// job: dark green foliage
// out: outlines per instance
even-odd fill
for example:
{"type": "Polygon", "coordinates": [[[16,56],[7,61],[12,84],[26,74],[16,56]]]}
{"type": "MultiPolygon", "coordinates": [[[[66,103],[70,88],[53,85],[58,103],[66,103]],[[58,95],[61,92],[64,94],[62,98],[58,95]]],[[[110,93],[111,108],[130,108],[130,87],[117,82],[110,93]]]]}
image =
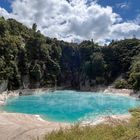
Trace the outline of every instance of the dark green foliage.
{"type": "Polygon", "coordinates": [[[88,74],[89,78],[94,79],[97,77],[103,77],[105,72],[105,66],[106,68],[105,64],[104,59],[102,55],[103,54],[96,52],[98,53],[93,53],[90,58],[90,61],[88,65],[90,65],[88,67],[88,71],[87,76],[88,74]]]}
{"type": "Polygon", "coordinates": [[[131,68],[130,66],[130,70],[129,81],[128,79],[129,83],[133,86],[131,87],[134,88],[136,90],[140,90],[140,56],[139,55],[135,57],[134,56],[132,63],[131,68]]]}
{"type": "Polygon", "coordinates": [[[55,39],[48,38],[41,34],[40,31],[37,31],[37,25],[33,23],[32,29],[30,29],[13,19],[5,20],[2,16],[0,19],[0,81],[4,80],[8,80],[8,85],[9,89],[16,89],[23,86],[24,81],[30,81],[29,85],[32,87],[31,85],[37,83],[41,86],[52,86],[56,85],[63,86],[68,86],[72,87],[76,89],[80,89],[80,85],[85,86],[86,82],[90,84],[90,86],[103,85],[108,85],[112,83],[119,76],[123,74],[124,81],[117,82],[117,88],[122,88],[127,87],[127,83],[130,87],[139,90],[140,84],[140,72],[139,59],[134,57],[140,54],[140,41],[137,39],[127,39],[119,41],[113,41],[107,46],[100,46],[92,41],[84,41],[79,44],[73,43],[69,43],[55,39]],[[29,78],[29,80],[25,80],[24,76],[29,78]]]}
{"type": "Polygon", "coordinates": [[[3,17],[0,17],[0,35],[3,36],[4,36],[5,33],[7,29],[7,24],[3,17]]]}
{"type": "Polygon", "coordinates": [[[36,64],[31,64],[30,69],[29,67],[30,70],[29,71],[30,79],[35,82],[36,82],[40,81],[41,77],[41,68],[39,64],[35,63],[36,64]]]}
{"type": "Polygon", "coordinates": [[[125,87],[125,89],[129,88],[129,85],[127,81],[122,79],[123,80],[119,80],[115,82],[115,88],[120,89],[124,89],[125,87]]]}
{"type": "Polygon", "coordinates": [[[37,29],[37,24],[35,22],[32,26],[32,29],[35,33],[37,29]]]}

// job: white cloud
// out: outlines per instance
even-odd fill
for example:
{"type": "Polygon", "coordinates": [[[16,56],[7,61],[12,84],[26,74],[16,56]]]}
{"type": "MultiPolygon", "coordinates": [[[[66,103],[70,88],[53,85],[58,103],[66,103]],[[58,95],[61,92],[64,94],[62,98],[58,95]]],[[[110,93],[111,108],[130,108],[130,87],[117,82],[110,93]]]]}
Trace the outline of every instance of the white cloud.
{"type": "Polygon", "coordinates": [[[6,19],[9,18],[10,18],[10,14],[3,8],[0,7],[0,18],[2,16],[6,18],[6,19]]]}
{"type": "Polygon", "coordinates": [[[140,26],[135,23],[129,22],[123,22],[121,18],[118,14],[113,12],[112,8],[110,6],[104,7],[100,5],[95,1],[90,3],[90,5],[87,5],[87,0],[32,0],[34,1],[28,0],[14,0],[12,3],[12,13],[8,13],[5,9],[0,8],[0,16],[2,15],[7,18],[11,17],[14,18],[28,26],[31,27],[33,23],[37,23],[38,27],[41,31],[44,34],[51,37],[54,37],[68,41],[79,41],[87,39],[93,39],[97,42],[102,43],[109,39],[121,39],[121,38],[133,36],[134,33],[137,37],[140,37],[140,26]]]}
{"type": "Polygon", "coordinates": [[[140,15],[139,13],[133,21],[135,23],[140,25],[140,15]]]}
{"type": "Polygon", "coordinates": [[[118,8],[125,9],[129,9],[131,5],[131,3],[129,2],[123,2],[121,3],[117,3],[116,6],[118,8]]]}
{"type": "Polygon", "coordinates": [[[130,23],[132,22],[128,23],[123,23],[117,24],[112,27],[112,34],[111,32],[112,38],[116,38],[115,37],[118,39],[124,38],[124,37],[128,38],[132,38],[135,34],[135,36],[140,38],[140,26],[134,23],[130,23]]]}

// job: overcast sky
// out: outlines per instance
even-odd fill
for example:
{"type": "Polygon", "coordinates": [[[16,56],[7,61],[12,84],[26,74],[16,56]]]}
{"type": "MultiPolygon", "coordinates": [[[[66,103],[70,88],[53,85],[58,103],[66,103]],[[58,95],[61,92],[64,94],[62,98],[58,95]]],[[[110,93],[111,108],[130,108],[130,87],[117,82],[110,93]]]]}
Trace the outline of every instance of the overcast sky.
{"type": "Polygon", "coordinates": [[[132,38],[134,34],[138,38],[140,38],[140,0],[0,0],[0,16],[4,16],[6,18],[13,18],[21,22],[29,27],[31,27],[33,23],[37,23],[39,30],[45,35],[50,37],[54,37],[62,40],[69,41],[74,41],[79,42],[79,41],[92,39],[96,42],[101,43],[106,43],[110,40],[115,39],[132,38]]]}

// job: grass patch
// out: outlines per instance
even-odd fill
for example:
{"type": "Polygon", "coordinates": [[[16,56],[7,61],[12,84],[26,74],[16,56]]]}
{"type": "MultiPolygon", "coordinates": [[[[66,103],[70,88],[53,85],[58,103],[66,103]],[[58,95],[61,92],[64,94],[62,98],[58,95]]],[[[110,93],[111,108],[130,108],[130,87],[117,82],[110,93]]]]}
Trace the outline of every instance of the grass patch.
{"type": "Polygon", "coordinates": [[[44,139],[45,140],[140,140],[140,109],[136,109],[134,110],[130,110],[131,113],[133,117],[132,118],[129,123],[121,124],[113,126],[109,125],[102,124],[100,125],[94,126],[90,126],[82,127],[78,125],[73,126],[69,129],[61,129],[58,131],[51,132],[51,133],[46,135],[44,139]]]}

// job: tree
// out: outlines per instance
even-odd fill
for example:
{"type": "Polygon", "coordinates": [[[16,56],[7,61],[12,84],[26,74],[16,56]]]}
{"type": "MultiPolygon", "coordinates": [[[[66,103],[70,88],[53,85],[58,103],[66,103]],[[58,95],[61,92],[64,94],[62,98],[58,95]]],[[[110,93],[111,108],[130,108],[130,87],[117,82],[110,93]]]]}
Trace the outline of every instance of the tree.
{"type": "Polygon", "coordinates": [[[35,22],[32,26],[32,29],[35,33],[37,30],[37,24],[35,22]]]}
{"type": "Polygon", "coordinates": [[[90,58],[90,61],[88,62],[86,62],[85,68],[87,76],[88,74],[89,79],[91,79],[92,81],[92,79],[96,81],[96,83],[100,83],[98,84],[104,83],[104,78],[106,66],[103,56],[103,54],[99,52],[97,53],[93,53],[90,58]]]}
{"type": "Polygon", "coordinates": [[[0,17],[0,36],[4,36],[7,29],[7,23],[3,17],[0,17]]]}
{"type": "Polygon", "coordinates": [[[30,68],[29,75],[30,73],[30,78],[32,82],[39,82],[41,79],[41,68],[39,64],[36,63],[30,66],[30,68]]]}
{"type": "Polygon", "coordinates": [[[131,87],[134,88],[136,90],[140,90],[140,56],[139,56],[135,57],[135,58],[132,64],[130,71],[129,80],[128,79],[129,83],[133,86],[131,87]]]}

